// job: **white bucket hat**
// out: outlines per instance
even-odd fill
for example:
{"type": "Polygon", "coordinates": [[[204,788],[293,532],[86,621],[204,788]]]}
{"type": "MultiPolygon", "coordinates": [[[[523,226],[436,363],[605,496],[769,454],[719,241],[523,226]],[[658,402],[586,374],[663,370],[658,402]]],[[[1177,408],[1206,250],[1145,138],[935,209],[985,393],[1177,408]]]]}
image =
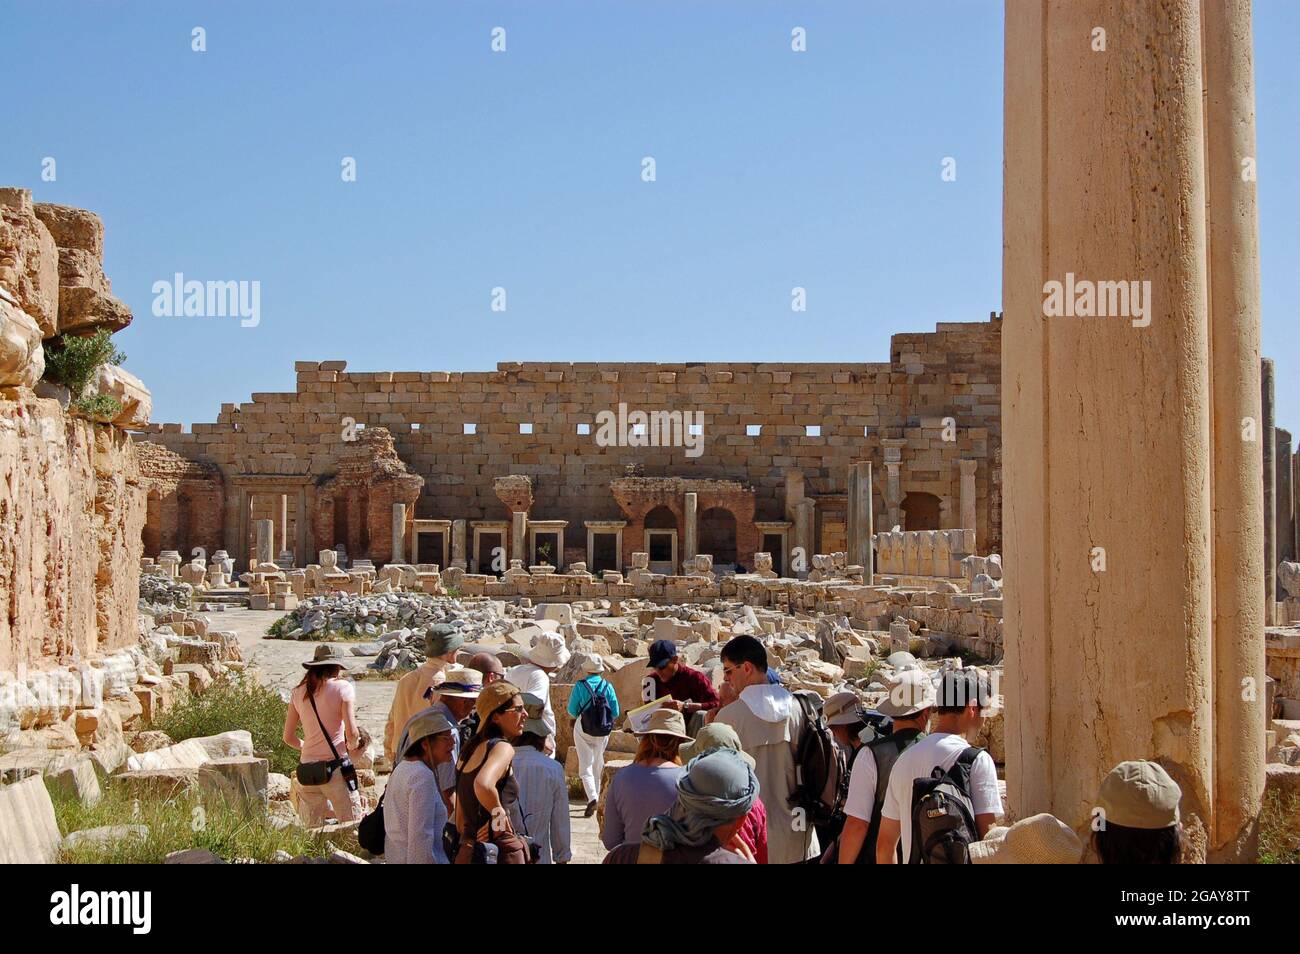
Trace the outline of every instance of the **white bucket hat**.
{"type": "Polygon", "coordinates": [[[554,633],[544,632],[538,635],[532,647],[523,653],[524,658],[529,662],[543,668],[557,668],[563,666],[570,657],[570,652],[561,636],[554,633]]]}
{"type": "Polygon", "coordinates": [[[1066,824],[1050,814],[1044,813],[1021,820],[1006,828],[996,827],[991,829],[985,839],[969,846],[970,861],[974,864],[1079,864],[1083,851],[1083,845],[1077,834],[1066,824]]]}

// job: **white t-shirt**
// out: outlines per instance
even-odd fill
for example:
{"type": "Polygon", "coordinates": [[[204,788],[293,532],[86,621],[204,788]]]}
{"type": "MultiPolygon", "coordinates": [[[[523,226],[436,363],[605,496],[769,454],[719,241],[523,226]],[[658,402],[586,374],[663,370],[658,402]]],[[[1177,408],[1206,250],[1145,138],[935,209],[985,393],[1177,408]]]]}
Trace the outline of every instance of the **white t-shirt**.
{"type": "Polygon", "coordinates": [[[852,764],[849,786],[844,810],[846,814],[869,824],[873,813],[877,780],[877,768],[873,753],[869,747],[864,744],[859,750],[852,764]]]}
{"type": "MultiPolygon", "coordinates": [[[[900,755],[891,771],[882,812],[883,817],[900,821],[903,858],[909,860],[911,847],[911,817],[913,780],[929,777],[936,766],[949,770],[969,744],[961,735],[950,733],[933,733],[915,743],[900,755]]],[[[995,764],[987,751],[982,751],[971,766],[970,778],[971,796],[974,813],[1001,815],[1002,811],[995,764]]]]}

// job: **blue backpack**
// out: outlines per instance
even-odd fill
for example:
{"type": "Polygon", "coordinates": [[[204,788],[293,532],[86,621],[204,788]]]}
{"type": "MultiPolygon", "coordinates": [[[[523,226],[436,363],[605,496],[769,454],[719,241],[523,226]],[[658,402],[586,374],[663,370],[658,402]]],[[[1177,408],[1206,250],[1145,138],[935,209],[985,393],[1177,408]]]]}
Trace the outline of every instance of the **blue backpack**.
{"type": "Polygon", "coordinates": [[[608,684],[601,679],[594,690],[589,682],[583,681],[589,693],[589,700],[580,711],[580,724],[584,733],[593,737],[604,737],[610,735],[615,725],[610,704],[604,689],[608,684]]]}

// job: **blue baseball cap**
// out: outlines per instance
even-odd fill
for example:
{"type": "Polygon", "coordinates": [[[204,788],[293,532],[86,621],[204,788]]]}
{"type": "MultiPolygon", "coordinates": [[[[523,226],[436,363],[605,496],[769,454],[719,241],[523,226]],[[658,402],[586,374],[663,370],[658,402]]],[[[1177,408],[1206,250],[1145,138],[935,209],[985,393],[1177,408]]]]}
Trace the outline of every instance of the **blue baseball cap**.
{"type": "Polygon", "coordinates": [[[649,663],[651,668],[661,669],[678,656],[678,650],[676,645],[672,640],[661,639],[653,642],[649,649],[649,663]]]}

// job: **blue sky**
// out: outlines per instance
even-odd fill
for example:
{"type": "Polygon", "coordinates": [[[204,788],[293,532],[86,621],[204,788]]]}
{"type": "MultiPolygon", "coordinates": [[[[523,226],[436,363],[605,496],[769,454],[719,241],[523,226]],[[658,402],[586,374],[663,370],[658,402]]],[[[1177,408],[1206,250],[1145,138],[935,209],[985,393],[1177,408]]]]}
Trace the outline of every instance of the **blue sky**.
{"type": "MultiPolygon", "coordinates": [[[[293,361],[345,358],[353,370],[477,370],[508,360],[887,360],[890,333],[932,330],[936,321],[981,320],[1001,306],[1002,14],[999,2],[766,2],[759,0],[468,3],[2,2],[0,84],[12,94],[0,152],[0,183],[34,188],[37,199],[96,209],[107,223],[106,271],[137,317],[118,343],[155,395],[155,421],[205,421],[255,391],[293,390],[293,361]],[[244,329],[236,319],[154,317],[152,284],[179,271],[194,279],[261,281],[261,324],[244,329]],[[790,312],[791,287],[807,288],[808,312],[790,312]],[[808,52],[790,52],[790,30],[806,28],[808,52]],[[490,51],[490,30],[505,27],[507,53],[490,51]],[[490,311],[491,289],[506,288],[508,311],[490,311]],[[341,181],[342,157],[356,157],[357,182],[341,181]],[[57,159],[57,182],[40,181],[43,157],[57,159]],[[654,156],[658,181],[641,182],[642,157],[654,156]],[[944,156],[957,159],[957,181],[940,181],[944,156]],[[206,29],[207,53],[190,50],[193,27],[206,29]]],[[[1278,360],[1278,421],[1300,431],[1300,355],[1292,284],[1300,258],[1300,2],[1257,0],[1255,30],[1265,352],[1278,360]]]]}

